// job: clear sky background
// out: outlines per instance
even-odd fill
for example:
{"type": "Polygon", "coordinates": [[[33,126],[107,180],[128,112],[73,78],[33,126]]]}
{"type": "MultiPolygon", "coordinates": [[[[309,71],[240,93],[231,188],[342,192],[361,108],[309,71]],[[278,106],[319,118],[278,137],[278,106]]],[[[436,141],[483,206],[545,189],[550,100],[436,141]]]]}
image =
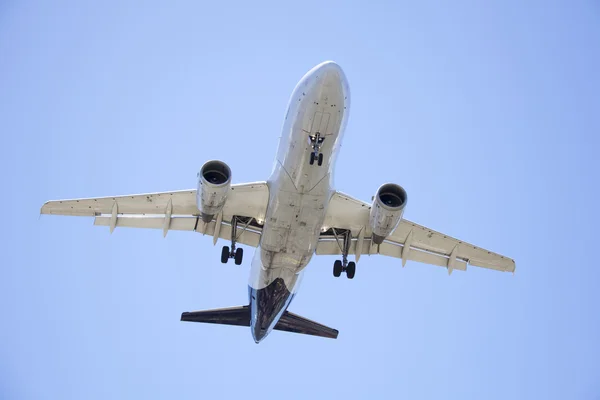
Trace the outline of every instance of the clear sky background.
{"type": "Polygon", "coordinates": [[[0,99],[2,240],[0,278],[0,399],[134,399],[263,398],[600,399],[600,267],[597,256],[600,110],[600,8],[595,1],[395,2],[205,2],[40,2],[0,1],[0,99]],[[246,328],[179,322],[180,312],[246,304],[250,247],[243,266],[220,264],[220,246],[197,233],[146,231],[94,227],[92,218],[37,216],[45,200],[195,188],[197,171],[206,159],[221,158],[231,166],[235,183],[266,179],[270,173],[288,97],[303,73],[329,58],[341,64],[351,85],[352,109],[335,177],[336,188],[367,201],[385,181],[403,185],[410,196],[405,218],[516,259],[516,275],[474,268],[451,275],[436,267],[377,256],[361,258],[354,281],[331,276],[334,257],[314,257],[290,311],[341,330],[338,340],[275,332],[257,346],[246,328]]]}

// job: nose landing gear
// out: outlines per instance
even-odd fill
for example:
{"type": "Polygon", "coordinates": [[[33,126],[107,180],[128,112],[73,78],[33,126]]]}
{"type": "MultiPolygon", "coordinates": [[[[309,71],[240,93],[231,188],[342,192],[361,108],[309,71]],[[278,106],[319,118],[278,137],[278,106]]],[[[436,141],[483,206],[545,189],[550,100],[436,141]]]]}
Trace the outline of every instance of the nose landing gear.
{"type": "Polygon", "coordinates": [[[356,266],[355,262],[348,262],[347,258],[349,251],[352,237],[351,236],[351,230],[344,230],[343,232],[339,232],[334,228],[332,228],[333,233],[336,241],[342,253],[342,260],[335,260],[333,268],[333,273],[334,277],[340,277],[342,272],[346,272],[347,279],[353,279],[355,275],[356,270],[356,266]],[[341,237],[341,243],[340,240],[340,235],[341,237]]]}
{"type": "Polygon", "coordinates": [[[310,155],[310,165],[313,165],[315,161],[316,159],[317,161],[318,166],[321,166],[323,161],[323,154],[321,153],[311,152],[310,155]]]}
{"type": "Polygon", "coordinates": [[[309,136],[310,144],[313,150],[310,155],[310,162],[309,160],[310,165],[314,165],[316,159],[318,166],[321,166],[323,162],[323,155],[320,151],[321,146],[324,140],[324,139],[318,131],[313,135],[309,136]]]}

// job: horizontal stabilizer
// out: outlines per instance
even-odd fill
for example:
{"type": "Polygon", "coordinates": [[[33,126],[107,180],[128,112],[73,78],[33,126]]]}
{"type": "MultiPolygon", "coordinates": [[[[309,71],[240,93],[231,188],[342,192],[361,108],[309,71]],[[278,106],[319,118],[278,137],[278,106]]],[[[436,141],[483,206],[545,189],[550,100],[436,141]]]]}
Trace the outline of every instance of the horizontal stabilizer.
{"type": "Polygon", "coordinates": [[[339,331],[337,330],[307,319],[293,313],[286,311],[279,320],[274,329],[277,330],[285,331],[303,334],[318,336],[329,338],[337,338],[339,331]]]}
{"type": "Polygon", "coordinates": [[[229,325],[250,326],[250,311],[249,306],[239,306],[241,307],[236,307],[190,312],[184,312],[181,316],[181,321],[199,322],[229,325]]]}
{"type": "MultiPolygon", "coordinates": [[[[250,310],[249,306],[242,306],[238,307],[224,308],[203,311],[187,312],[182,313],[181,317],[181,321],[197,322],[243,326],[250,326],[250,310]]],[[[329,338],[337,338],[339,332],[337,330],[307,319],[287,311],[285,311],[273,329],[277,330],[329,338]]]]}

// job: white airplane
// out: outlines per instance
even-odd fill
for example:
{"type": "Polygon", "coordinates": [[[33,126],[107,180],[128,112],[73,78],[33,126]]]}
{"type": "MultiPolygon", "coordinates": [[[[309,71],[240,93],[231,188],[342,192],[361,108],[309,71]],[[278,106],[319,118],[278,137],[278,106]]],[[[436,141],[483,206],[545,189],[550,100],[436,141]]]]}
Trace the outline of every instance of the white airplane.
{"type": "Polygon", "coordinates": [[[407,202],[407,192],[400,186],[391,182],[381,185],[369,204],[333,189],[333,171],[342,140],[350,108],[349,86],[344,73],[337,63],[329,61],[315,66],[297,84],[289,101],[272,174],[267,181],[231,185],[231,170],[225,162],[216,160],[205,162],[197,176],[197,189],[111,197],[50,201],[42,205],[41,214],[51,214],[95,217],[94,225],[109,226],[111,234],[116,227],[162,229],[164,237],[171,230],[193,231],[213,236],[213,245],[220,238],[231,242],[231,246],[222,246],[221,262],[226,264],[231,257],[238,266],[242,263],[243,249],[235,245],[242,244],[257,248],[252,261],[249,283],[249,306],[182,313],[181,320],[188,321],[248,326],[257,344],[274,329],[337,339],[338,331],[286,311],[298,289],[305,268],[314,255],[342,255],[333,265],[333,276],[338,277],[344,272],[349,279],[354,279],[357,263],[362,254],[378,254],[400,258],[403,268],[408,260],[445,267],[450,275],[455,270],[466,271],[467,264],[499,271],[515,272],[515,260],[458,240],[402,218],[407,202]],[[351,255],[355,261],[347,261],[351,255]]]}

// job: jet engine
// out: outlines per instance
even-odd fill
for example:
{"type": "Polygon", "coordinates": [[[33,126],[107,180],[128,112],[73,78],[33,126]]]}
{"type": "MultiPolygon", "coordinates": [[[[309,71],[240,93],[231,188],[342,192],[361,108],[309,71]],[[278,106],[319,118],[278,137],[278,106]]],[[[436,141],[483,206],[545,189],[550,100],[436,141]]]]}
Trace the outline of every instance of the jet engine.
{"type": "Polygon", "coordinates": [[[212,221],[213,217],[220,212],[225,204],[231,184],[231,170],[227,164],[218,160],[212,160],[206,162],[201,168],[198,174],[198,185],[196,197],[197,206],[201,214],[202,220],[207,223],[212,221]]]}
{"type": "Polygon", "coordinates": [[[401,219],[407,202],[407,193],[402,187],[396,184],[388,183],[381,186],[378,190],[374,198],[370,213],[369,221],[372,232],[372,241],[376,244],[381,244],[387,236],[391,234],[397,226],[401,219]]]}

